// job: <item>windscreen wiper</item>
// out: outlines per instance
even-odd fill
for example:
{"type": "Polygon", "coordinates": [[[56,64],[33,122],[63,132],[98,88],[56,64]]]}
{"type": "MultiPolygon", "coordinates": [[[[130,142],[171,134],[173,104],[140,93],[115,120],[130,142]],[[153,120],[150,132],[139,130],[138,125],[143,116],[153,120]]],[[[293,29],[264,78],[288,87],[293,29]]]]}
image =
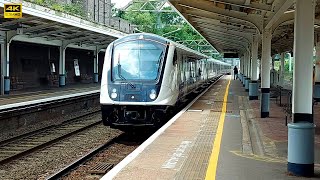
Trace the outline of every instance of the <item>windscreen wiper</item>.
{"type": "Polygon", "coordinates": [[[117,67],[118,65],[118,76],[124,81],[131,86],[131,88],[135,89],[137,87],[135,85],[128,81],[127,80],[126,78],[122,76],[121,71],[121,66],[119,62],[118,63],[117,67]]]}
{"type": "Polygon", "coordinates": [[[158,61],[159,63],[162,58],[164,53],[162,52],[164,51],[162,51],[159,56],[158,61]]]}

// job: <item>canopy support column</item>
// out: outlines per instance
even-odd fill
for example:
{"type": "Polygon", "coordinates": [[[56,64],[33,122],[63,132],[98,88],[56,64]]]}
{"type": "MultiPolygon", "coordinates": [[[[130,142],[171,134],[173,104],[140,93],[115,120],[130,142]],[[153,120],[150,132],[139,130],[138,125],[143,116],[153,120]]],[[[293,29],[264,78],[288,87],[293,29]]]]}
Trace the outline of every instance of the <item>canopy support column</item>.
{"type": "Polygon", "coordinates": [[[284,62],[285,61],[284,56],[285,58],[285,53],[281,53],[281,55],[280,59],[281,57],[280,62],[280,83],[279,81],[280,86],[283,86],[284,84],[284,73],[285,69],[284,62]]]}
{"type": "Polygon", "coordinates": [[[271,44],[272,34],[270,29],[268,29],[263,31],[262,36],[262,50],[261,69],[261,118],[264,118],[269,117],[270,89],[270,70],[271,50],[271,44]]]}
{"type": "Polygon", "coordinates": [[[309,177],[314,175],[314,140],[315,126],[313,122],[313,103],[312,90],[313,58],[314,24],[314,17],[315,5],[314,1],[296,0],[295,20],[294,27],[294,64],[293,93],[292,122],[288,124],[288,172],[298,176],[305,176],[309,177]]]}
{"type": "Polygon", "coordinates": [[[66,45],[62,45],[61,47],[60,45],[60,49],[59,64],[59,85],[60,87],[64,87],[66,85],[65,64],[65,58],[66,50],[67,46],[66,45]]]}
{"type": "Polygon", "coordinates": [[[257,72],[258,58],[258,48],[259,38],[256,34],[256,36],[253,36],[252,51],[251,50],[252,54],[251,73],[251,80],[249,84],[249,100],[258,100],[258,92],[259,94],[258,87],[258,76],[257,72]]]}
{"type": "Polygon", "coordinates": [[[250,76],[251,76],[250,71],[250,52],[246,52],[245,54],[246,64],[246,72],[245,87],[245,91],[248,92],[249,92],[249,88],[250,76]]]}
{"type": "Polygon", "coordinates": [[[94,83],[98,83],[98,66],[99,52],[100,50],[98,48],[97,46],[96,49],[94,52],[94,79],[93,77],[94,83]]]}

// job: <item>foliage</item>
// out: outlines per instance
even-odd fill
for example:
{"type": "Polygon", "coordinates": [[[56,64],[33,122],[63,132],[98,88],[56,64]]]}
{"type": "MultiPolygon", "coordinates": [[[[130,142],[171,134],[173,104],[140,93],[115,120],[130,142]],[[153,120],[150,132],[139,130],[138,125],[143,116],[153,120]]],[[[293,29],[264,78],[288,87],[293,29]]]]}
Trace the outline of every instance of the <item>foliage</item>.
{"type": "Polygon", "coordinates": [[[65,4],[59,3],[54,0],[25,0],[45,7],[48,7],[56,11],[64,12],[65,13],[79,16],[85,18],[85,13],[83,7],[83,1],[81,0],[76,1],[78,2],[72,2],[72,4],[65,4]]]}
{"type": "MultiPolygon", "coordinates": [[[[289,58],[290,57],[286,58],[288,56],[285,56],[284,66],[284,70],[285,72],[289,72],[289,58]]],[[[275,61],[274,64],[276,70],[280,70],[281,62],[279,61],[275,61]]],[[[291,62],[291,67],[292,69],[291,70],[293,71],[294,62],[291,62]]]]}

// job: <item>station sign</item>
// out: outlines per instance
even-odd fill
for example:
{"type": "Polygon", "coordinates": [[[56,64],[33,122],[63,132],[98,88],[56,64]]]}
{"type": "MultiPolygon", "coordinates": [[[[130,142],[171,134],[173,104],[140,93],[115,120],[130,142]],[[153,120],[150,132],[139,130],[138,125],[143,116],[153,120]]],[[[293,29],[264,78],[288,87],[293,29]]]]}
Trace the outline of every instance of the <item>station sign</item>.
{"type": "Polygon", "coordinates": [[[22,18],[22,4],[5,4],[4,7],[4,18],[22,18]]]}
{"type": "Polygon", "coordinates": [[[224,54],[223,58],[239,58],[239,57],[238,53],[224,53],[223,56],[224,54]]]}

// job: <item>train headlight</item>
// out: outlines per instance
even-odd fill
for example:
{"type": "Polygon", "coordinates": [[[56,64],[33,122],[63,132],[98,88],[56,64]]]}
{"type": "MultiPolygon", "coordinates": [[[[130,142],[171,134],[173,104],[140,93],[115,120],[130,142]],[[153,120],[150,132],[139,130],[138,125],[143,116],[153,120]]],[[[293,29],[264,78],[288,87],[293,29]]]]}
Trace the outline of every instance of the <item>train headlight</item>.
{"type": "Polygon", "coordinates": [[[111,94],[111,98],[115,99],[116,97],[117,99],[117,93],[116,92],[112,92],[111,94]]]}
{"type": "Polygon", "coordinates": [[[150,95],[149,94],[150,99],[154,100],[157,96],[156,91],[153,89],[152,88],[150,95]]]}
{"type": "Polygon", "coordinates": [[[117,90],[114,88],[112,90],[113,93],[116,93],[117,90]]]}

